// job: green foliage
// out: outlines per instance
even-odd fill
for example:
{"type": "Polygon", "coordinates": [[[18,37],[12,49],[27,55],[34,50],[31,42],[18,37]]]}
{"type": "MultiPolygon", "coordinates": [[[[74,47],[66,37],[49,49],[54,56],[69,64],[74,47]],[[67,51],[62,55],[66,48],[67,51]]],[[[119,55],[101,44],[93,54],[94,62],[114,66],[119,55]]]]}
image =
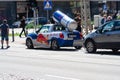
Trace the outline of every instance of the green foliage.
{"type": "Polygon", "coordinates": [[[94,23],[94,21],[91,21],[91,25],[95,24],[94,23]]]}
{"type": "Polygon", "coordinates": [[[117,19],[120,19],[120,15],[119,16],[118,14],[117,19]]]}
{"type": "MultiPolygon", "coordinates": [[[[19,36],[19,33],[15,33],[14,36],[19,36]]],[[[8,35],[11,36],[12,36],[12,32],[11,34],[8,35]]]]}
{"type": "Polygon", "coordinates": [[[42,26],[40,25],[35,25],[34,22],[32,22],[26,25],[26,29],[40,28],[42,26]]]}
{"type": "Polygon", "coordinates": [[[26,29],[30,29],[35,27],[33,26],[35,26],[33,22],[30,23],[26,25],[26,29]]]}

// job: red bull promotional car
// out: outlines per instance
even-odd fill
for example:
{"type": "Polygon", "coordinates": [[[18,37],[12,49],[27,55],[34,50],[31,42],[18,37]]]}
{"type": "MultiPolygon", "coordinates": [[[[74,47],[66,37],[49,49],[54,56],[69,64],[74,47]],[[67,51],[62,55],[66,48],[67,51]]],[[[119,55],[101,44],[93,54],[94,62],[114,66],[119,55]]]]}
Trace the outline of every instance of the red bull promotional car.
{"type": "Polygon", "coordinates": [[[77,22],[76,22],[72,19],[60,11],[58,10],[54,12],[53,15],[53,20],[58,24],[46,24],[44,25],[35,33],[28,34],[26,41],[26,44],[28,48],[42,47],[43,48],[50,48],[54,50],[59,49],[61,47],[75,47],[76,49],[80,49],[82,46],[83,37],[81,33],[79,31],[75,30],[77,27],[77,22]]]}
{"type": "Polygon", "coordinates": [[[61,47],[75,47],[75,49],[81,49],[82,45],[83,38],[82,34],[78,31],[77,30],[69,31],[69,30],[68,28],[63,26],[64,25],[56,24],[46,24],[44,25],[34,33],[32,33],[28,34],[28,35],[26,39],[26,45],[28,49],[37,48],[50,48],[54,50],[59,49],[61,47]]]}

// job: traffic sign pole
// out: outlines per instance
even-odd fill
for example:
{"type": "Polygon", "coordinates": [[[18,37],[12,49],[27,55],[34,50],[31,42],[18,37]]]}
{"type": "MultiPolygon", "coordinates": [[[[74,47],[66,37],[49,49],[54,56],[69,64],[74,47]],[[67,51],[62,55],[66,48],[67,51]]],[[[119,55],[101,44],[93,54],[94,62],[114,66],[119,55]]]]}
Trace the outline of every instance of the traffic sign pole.
{"type": "Polygon", "coordinates": [[[47,22],[49,22],[49,11],[47,9],[47,22]]]}
{"type": "Polygon", "coordinates": [[[51,0],[44,0],[44,10],[48,11],[47,12],[47,22],[49,22],[49,10],[53,9],[52,8],[52,4],[51,0]]]}

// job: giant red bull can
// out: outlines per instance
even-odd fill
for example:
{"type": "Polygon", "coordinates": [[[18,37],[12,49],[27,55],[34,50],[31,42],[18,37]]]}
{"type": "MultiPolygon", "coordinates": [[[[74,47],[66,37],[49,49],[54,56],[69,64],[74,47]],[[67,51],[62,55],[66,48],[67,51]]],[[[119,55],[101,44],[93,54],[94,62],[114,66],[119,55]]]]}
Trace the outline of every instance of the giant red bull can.
{"type": "Polygon", "coordinates": [[[56,22],[61,24],[65,27],[66,27],[71,31],[76,29],[77,27],[77,22],[69,17],[60,11],[58,10],[53,13],[53,18],[55,21],[56,22]]]}

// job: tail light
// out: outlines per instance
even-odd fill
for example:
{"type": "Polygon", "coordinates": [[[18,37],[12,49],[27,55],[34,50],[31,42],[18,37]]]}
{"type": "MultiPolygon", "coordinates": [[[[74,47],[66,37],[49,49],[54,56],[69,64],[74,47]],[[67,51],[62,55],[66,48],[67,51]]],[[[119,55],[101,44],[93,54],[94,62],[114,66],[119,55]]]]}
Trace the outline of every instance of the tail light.
{"type": "Polygon", "coordinates": [[[83,38],[83,36],[81,32],[80,34],[80,38],[83,38]]]}
{"type": "Polygon", "coordinates": [[[60,38],[64,38],[64,37],[63,33],[61,33],[59,34],[60,38]]]}

